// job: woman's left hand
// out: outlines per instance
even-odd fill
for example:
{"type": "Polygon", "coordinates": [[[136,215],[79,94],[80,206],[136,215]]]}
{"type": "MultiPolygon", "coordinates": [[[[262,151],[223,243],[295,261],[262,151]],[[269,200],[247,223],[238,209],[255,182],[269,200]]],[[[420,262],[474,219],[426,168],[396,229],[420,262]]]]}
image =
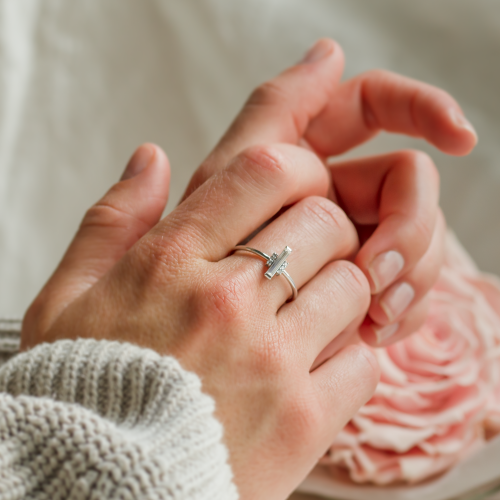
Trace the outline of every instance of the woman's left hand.
{"type": "MultiPolygon", "coordinates": [[[[370,72],[339,84],[343,68],[343,55],[339,46],[331,40],[320,40],[303,61],[256,89],[224,137],[195,173],[186,192],[186,197],[248,147],[279,142],[300,145],[312,150],[323,160],[342,153],[371,138],[381,129],[424,138],[444,152],[457,155],[467,154],[476,144],[476,136],[456,102],[443,90],[387,72],[370,72]]],[[[331,182],[330,198],[338,203],[356,225],[362,245],[354,260],[366,276],[371,286],[372,300],[369,313],[360,329],[361,336],[369,345],[383,346],[395,342],[416,330],[425,319],[427,312],[426,296],[436,279],[443,257],[445,222],[438,205],[439,177],[432,160],[425,154],[415,151],[401,151],[395,153],[328,165],[331,182]]],[[[58,272],[45,288],[38,300],[55,304],[51,311],[54,315],[99,280],[125,253],[128,249],[158,222],[166,203],[168,187],[168,172],[157,171],[156,178],[128,199],[119,183],[96,206],[62,262],[58,272]]],[[[129,164],[124,177],[130,177],[144,166],[152,146],[140,147],[129,164]]],[[[322,354],[323,360],[340,346],[334,345],[322,354]]]]}

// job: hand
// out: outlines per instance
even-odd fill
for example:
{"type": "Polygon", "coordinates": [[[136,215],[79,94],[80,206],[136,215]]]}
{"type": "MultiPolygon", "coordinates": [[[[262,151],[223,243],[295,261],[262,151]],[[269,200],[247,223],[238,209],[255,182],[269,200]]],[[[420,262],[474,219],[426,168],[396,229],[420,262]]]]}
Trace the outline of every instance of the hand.
{"type": "MultiPolygon", "coordinates": [[[[216,172],[221,170],[233,156],[251,145],[279,142],[300,145],[312,150],[322,160],[341,154],[373,137],[381,130],[422,137],[446,153],[460,155],[470,152],[477,140],[474,130],[464,117],[457,103],[444,91],[416,81],[383,71],[372,71],[345,82],[339,82],[343,69],[343,55],[339,46],[330,40],[320,40],[307,55],[304,61],[256,89],[231,127],[195,174],[187,190],[186,197],[216,172]]],[[[355,224],[363,244],[354,261],[361,269],[370,283],[372,298],[369,315],[360,330],[362,338],[371,345],[383,346],[396,341],[413,332],[423,323],[427,313],[426,296],[437,277],[443,258],[445,222],[438,205],[439,177],[432,160],[425,154],[415,151],[402,151],[385,155],[330,164],[328,168],[332,182],[329,197],[340,205],[355,224]]]]}
{"type": "MultiPolygon", "coordinates": [[[[224,233],[224,238],[242,237],[264,221],[257,196],[240,214],[256,217],[255,224],[241,225],[230,235],[209,207],[220,202],[229,210],[246,192],[244,182],[231,172],[239,161],[250,174],[248,181],[284,174],[297,193],[287,198],[274,196],[284,181],[262,184],[263,193],[274,198],[266,203],[268,218],[282,208],[311,195],[325,196],[328,186],[319,180],[319,160],[327,156],[309,136],[315,125],[331,121],[331,108],[352,127],[332,135],[332,152],[342,151],[333,139],[341,137],[340,145],[350,147],[374,134],[377,128],[362,127],[356,98],[348,99],[339,91],[358,96],[347,84],[338,85],[339,50],[335,46],[325,61],[307,62],[289,70],[291,87],[266,85],[256,92],[229,132],[192,180],[190,191],[205,183],[165,221],[155,227],[165,206],[168,189],[168,166],[162,151],[149,144],[137,150],[123,178],[98,204],[91,208],[61,265],[29,310],[23,326],[23,347],[64,337],[90,336],[128,340],[179,356],[184,365],[202,374],[206,390],[216,397],[219,415],[227,429],[227,438],[237,483],[244,495],[278,498],[301,480],[341,426],[372,393],[377,376],[370,354],[360,346],[345,348],[328,359],[339,347],[324,349],[340,333],[356,330],[368,304],[367,284],[375,285],[365,265],[364,275],[346,261],[332,259],[350,258],[357,252],[356,233],[341,210],[326,199],[312,198],[297,203],[258,235],[251,244],[270,252],[288,243],[295,250],[289,260],[299,286],[315,275],[301,290],[298,301],[282,306],[271,322],[262,321],[264,305],[280,305],[289,292],[283,279],[262,283],[262,262],[254,262],[251,256],[236,255],[226,258],[222,250],[208,258],[195,253],[197,236],[224,233]],[[300,143],[316,150],[316,155],[301,148],[289,146],[258,147],[242,152],[246,147],[277,138],[282,142],[300,143]],[[221,190],[229,177],[244,193],[221,190]],[[303,97],[299,111],[285,97],[303,97]],[[236,281],[230,271],[240,271],[244,272],[236,281]],[[309,361],[322,350],[321,358],[309,361]],[[300,305],[291,315],[282,315],[300,305]],[[334,107],[345,107],[343,115],[334,107]],[[309,300],[300,302],[310,290],[309,300]],[[291,471],[283,479],[281,470],[291,471]],[[146,236],[128,251],[148,231],[146,236]]],[[[419,107],[424,125],[417,131],[448,152],[464,154],[475,139],[471,132],[443,116],[450,101],[457,110],[455,102],[431,88],[429,102],[419,107]]],[[[414,210],[406,215],[416,221],[427,206],[420,198],[428,192],[420,187],[430,168],[419,165],[417,154],[409,154],[409,178],[402,186],[404,195],[410,182],[416,181],[414,210]]],[[[404,171],[405,152],[391,157],[402,161],[375,162],[373,170],[404,171]]],[[[357,171],[356,163],[337,167],[339,183],[357,171]]],[[[395,101],[386,117],[379,111],[379,120],[387,129],[400,103],[395,101]]],[[[373,343],[374,328],[370,324],[363,326],[362,335],[373,343]]],[[[377,232],[385,223],[376,202],[377,232]]],[[[377,78],[370,77],[359,88],[374,86],[377,78]]],[[[373,212],[373,194],[364,206],[373,212]]],[[[410,322],[400,321],[399,337],[410,322]]],[[[356,258],[373,242],[375,231],[356,258]]],[[[426,86],[411,81],[410,89],[426,86]]],[[[393,174],[397,184],[404,178],[393,174]]],[[[429,213],[438,210],[431,202],[429,213]]],[[[230,220],[236,224],[239,211],[230,220]]]]}
{"type": "Polygon", "coordinates": [[[286,499],[324,453],[338,431],[372,395],[378,380],[378,366],[371,352],[360,344],[344,348],[313,370],[318,355],[340,332],[358,328],[371,301],[368,281],[358,267],[344,259],[358,252],[358,238],[354,227],[341,209],[326,197],[329,181],[326,169],[314,153],[292,145],[255,146],[240,153],[229,165],[206,181],[170,215],[157,224],[166,201],[168,189],[168,162],[160,149],[146,144],[135,153],[122,179],[85,216],[80,229],[60,265],[25,317],[22,335],[23,347],[63,338],[93,337],[132,342],[178,358],[184,367],[194,371],[202,378],[204,390],[215,397],[218,417],[222,421],[235,479],[242,499],[286,499]],[[288,269],[301,290],[296,301],[285,303],[291,292],[285,278],[264,279],[265,264],[251,255],[239,253],[229,255],[233,246],[272,217],[283,206],[294,205],[252,238],[248,245],[268,251],[279,251],[287,244],[294,248],[288,269]]]}

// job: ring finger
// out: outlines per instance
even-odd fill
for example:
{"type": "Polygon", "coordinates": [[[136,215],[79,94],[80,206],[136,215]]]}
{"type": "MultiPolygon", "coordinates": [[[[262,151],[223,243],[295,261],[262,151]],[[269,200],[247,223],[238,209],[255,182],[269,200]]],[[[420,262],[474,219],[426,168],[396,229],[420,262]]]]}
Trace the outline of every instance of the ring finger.
{"type": "MultiPolygon", "coordinates": [[[[292,252],[287,259],[289,265],[287,271],[293,279],[298,289],[317,274],[330,261],[349,258],[355,254],[359,245],[356,230],[343,211],[333,202],[323,197],[311,196],[297,203],[268,225],[249,241],[247,245],[270,255],[274,252],[278,254],[287,246],[291,248],[292,252]]],[[[245,267],[247,272],[254,273],[258,285],[257,292],[272,309],[278,310],[291,294],[290,287],[283,276],[275,276],[269,281],[265,279],[262,261],[242,252],[238,252],[226,260],[232,266],[245,267]]]]}

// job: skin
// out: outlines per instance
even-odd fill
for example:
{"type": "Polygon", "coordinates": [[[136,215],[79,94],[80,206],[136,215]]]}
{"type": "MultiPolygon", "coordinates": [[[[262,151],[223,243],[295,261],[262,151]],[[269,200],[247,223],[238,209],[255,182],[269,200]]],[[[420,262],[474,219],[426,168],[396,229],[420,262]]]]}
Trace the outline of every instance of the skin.
{"type": "Polygon", "coordinates": [[[449,155],[467,155],[477,143],[477,135],[454,99],[441,89],[385,71],[371,71],[344,82],[340,81],[344,65],[344,57],[340,46],[331,40],[322,39],[311,49],[302,63],[288,69],[279,76],[257,88],[218,145],[195,173],[186,191],[186,197],[213,174],[223,168],[231,157],[250,145],[280,143],[299,145],[313,151],[328,169],[332,182],[328,197],[339,205],[355,224],[363,244],[354,261],[367,277],[373,296],[369,314],[360,331],[362,339],[372,346],[386,346],[409,335],[423,323],[427,313],[426,296],[436,279],[443,258],[445,223],[438,205],[439,191],[439,175],[431,159],[420,151],[406,151],[326,165],[326,159],[342,154],[376,136],[381,130],[422,138],[449,155]],[[404,257],[404,266],[395,278],[377,288],[369,272],[370,265],[377,256],[388,251],[397,251],[404,257]],[[390,319],[379,304],[384,292],[402,282],[410,283],[416,294],[405,311],[390,319]],[[389,325],[398,325],[395,334],[379,343],[374,331],[389,325]]]}
{"type": "Polygon", "coordinates": [[[122,178],[88,213],[58,268],[25,315],[22,336],[23,349],[62,338],[92,337],[126,341],[177,357],[184,367],[201,376],[204,390],[215,398],[240,498],[286,498],[311,469],[346,422],[372,395],[379,377],[378,366],[369,348],[352,340],[359,333],[368,343],[374,343],[374,327],[388,322],[378,302],[389,286],[377,291],[368,271],[370,261],[381,252],[397,248],[405,256],[405,266],[395,280],[408,280],[416,289],[415,301],[406,312],[394,320],[400,325],[394,340],[408,334],[425,316],[425,297],[436,276],[442,257],[444,223],[437,204],[438,178],[431,160],[420,153],[408,151],[325,166],[325,157],[342,152],[372,137],[381,128],[423,137],[451,154],[465,154],[475,145],[475,135],[449,112],[459,106],[443,91],[387,73],[371,73],[340,84],[343,60],[340,48],[331,40],[321,40],[307,59],[255,90],[231,128],[193,177],[183,202],[169,216],[160,220],[168,196],[169,162],[161,149],[149,143],[140,147],[131,159],[122,178]],[[232,247],[255,232],[248,244],[267,252],[280,251],[287,244],[293,248],[288,268],[301,291],[296,302],[286,302],[291,292],[284,278],[264,279],[262,261],[244,253],[231,254],[232,247]]]}

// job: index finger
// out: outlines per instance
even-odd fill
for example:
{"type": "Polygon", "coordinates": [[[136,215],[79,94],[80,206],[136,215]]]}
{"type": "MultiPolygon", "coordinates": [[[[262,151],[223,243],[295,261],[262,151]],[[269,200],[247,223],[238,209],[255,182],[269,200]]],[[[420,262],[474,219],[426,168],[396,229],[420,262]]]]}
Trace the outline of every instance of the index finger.
{"type": "Polygon", "coordinates": [[[223,169],[233,157],[248,147],[257,144],[285,143],[298,144],[304,137],[318,154],[324,157],[340,154],[368,140],[382,130],[423,138],[446,153],[458,155],[468,154],[477,142],[477,136],[455,100],[442,90],[427,84],[385,71],[371,71],[340,84],[345,59],[340,46],[331,40],[322,39],[309,51],[304,60],[256,89],[219,143],[193,176],[184,198],[215,173],[223,169]]]}
{"type": "Polygon", "coordinates": [[[225,168],[231,159],[250,146],[278,143],[298,144],[311,121],[320,114],[332,97],[342,75],[344,64],[343,52],[339,45],[328,39],[321,39],[314,45],[301,62],[287,69],[281,74],[257,87],[252,93],[240,112],[214,149],[193,176],[184,196],[184,199],[200,185],[217,172],[225,168]]]}
{"type": "Polygon", "coordinates": [[[323,110],[310,124],[306,133],[306,139],[316,152],[325,157],[340,154],[368,140],[382,130],[425,139],[443,152],[454,155],[464,155],[469,153],[477,142],[477,135],[471,124],[466,120],[457,102],[446,92],[436,87],[388,71],[374,70],[360,75],[341,84],[323,110]]]}

